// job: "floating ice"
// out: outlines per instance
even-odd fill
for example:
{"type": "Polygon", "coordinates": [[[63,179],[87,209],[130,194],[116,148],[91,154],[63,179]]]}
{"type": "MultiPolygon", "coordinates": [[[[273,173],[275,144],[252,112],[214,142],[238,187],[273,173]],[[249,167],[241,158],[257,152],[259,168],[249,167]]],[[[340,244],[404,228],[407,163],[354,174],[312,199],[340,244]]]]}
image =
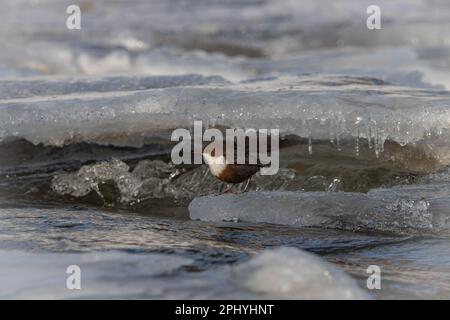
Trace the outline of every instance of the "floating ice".
{"type": "Polygon", "coordinates": [[[0,252],[0,281],[3,286],[0,297],[5,298],[49,299],[56,298],[142,298],[165,299],[366,299],[370,296],[360,289],[354,280],[343,272],[315,255],[294,248],[282,248],[266,251],[243,263],[214,269],[198,273],[180,273],[181,267],[192,265],[192,260],[173,255],[153,254],[132,254],[115,251],[109,252],[96,252],[81,254],[53,253],[29,253],[5,251],[0,252]],[[67,290],[65,286],[68,275],[65,271],[69,265],[78,265],[81,269],[81,290],[67,290]]]}
{"type": "Polygon", "coordinates": [[[191,219],[199,219],[205,221],[244,221],[262,223],[283,224],[302,227],[315,227],[332,228],[348,230],[366,230],[389,231],[401,233],[434,232],[447,232],[450,228],[448,217],[450,202],[448,186],[446,186],[447,197],[443,198],[426,196],[427,185],[414,190],[408,189],[403,193],[397,193],[393,190],[387,189],[378,189],[367,194],[359,193],[337,192],[255,192],[234,195],[207,196],[194,199],[189,206],[190,215],[191,219]]]}

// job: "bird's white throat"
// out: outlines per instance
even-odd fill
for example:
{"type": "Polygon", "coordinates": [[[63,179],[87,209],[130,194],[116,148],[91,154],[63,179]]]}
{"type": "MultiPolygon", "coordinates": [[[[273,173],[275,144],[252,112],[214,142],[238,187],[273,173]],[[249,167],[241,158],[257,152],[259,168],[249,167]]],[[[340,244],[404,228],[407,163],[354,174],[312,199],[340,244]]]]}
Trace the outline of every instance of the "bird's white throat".
{"type": "Polygon", "coordinates": [[[225,157],[223,155],[219,157],[214,157],[212,156],[208,153],[203,153],[203,156],[205,161],[209,166],[210,170],[213,175],[218,176],[225,170],[226,166],[227,166],[225,157]]]}

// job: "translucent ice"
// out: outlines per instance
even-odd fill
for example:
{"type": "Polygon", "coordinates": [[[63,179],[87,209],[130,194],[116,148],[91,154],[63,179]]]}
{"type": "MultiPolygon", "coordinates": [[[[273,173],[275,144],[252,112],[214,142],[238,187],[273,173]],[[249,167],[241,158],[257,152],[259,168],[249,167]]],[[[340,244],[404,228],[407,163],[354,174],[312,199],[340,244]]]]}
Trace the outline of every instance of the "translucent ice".
{"type": "MultiPolygon", "coordinates": [[[[93,201],[97,204],[113,206],[120,204],[136,208],[147,207],[146,201],[153,199],[172,199],[179,203],[188,204],[194,197],[218,192],[224,185],[210,174],[206,166],[194,168],[190,170],[157,160],[142,160],[132,169],[124,162],[117,159],[86,165],[74,172],[60,173],[53,176],[51,183],[51,190],[59,195],[68,196],[93,201]],[[97,198],[84,198],[96,194],[97,198]]],[[[296,188],[303,181],[303,177],[298,177],[293,170],[281,169],[278,174],[276,182],[258,175],[255,179],[255,187],[259,190],[283,190],[287,188],[296,188]]],[[[308,181],[304,184],[309,188],[317,187],[308,181]]]]}
{"type": "MultiPolygon", "coordinates": [[[[0,139],[13,138],[24,138],[36,144],[40,143],[59,146],[76,142],[88,142],[121,146],[140,146],[158,139],[169,140],[171,130],[180,127],[191,127],[194,120],[203,120],[205,125],[221,125],[246,128],[279,128],[283,134],[291,134],[312,139],[311,151],[315,142],[336,139],[337,151],[346,140],[355,145],[366,139],[377,155],[383,152],[386,139],[402,145],[413,145],[428,156],[436,159],[441,164],[449,163],[450,96],[447,92],[394,86],[374,82],[366,78],[334,76],[310,76],[284,77],[238,84],[216,84],[131,91],[114,91],[106,93],[96,93],[94,85],[92,94],[69,94],[65,91],[56,96],[36,96],[18,99],[0,99],[0,139]]],[[[37,84],[30,83],[30,90],[37,84]]],[[[22,84],[22,91],[28,85],[22,84]]],[[[98,82],[100,92],[102,83],[98,82]]],[[[125,77],[119,81],[126,82],[125,77]]]]}
{"type": "Polygon", "coordinates": [[[79,198],[84,197],[94,192],[100,197],[105,204],[112,205],[116,202],[120,202],[126,204],[133,204],[146,197],[159,198],[171,195],[174,196],[174,191],[170,187],[170,174],[176,173],[176,169],[172,166],[161,161],[141,161],[132,172],[127,164],[117,159],[113,159],[112,161],[99,163],[94,165],[88,165],[84,166],[74,173],[61,174],[57,175],[53,178],[51,187],[53,191],[61,195],[68,195],[79,198]]]}
{"type": "Polygon", "coordinates": [[[194,199],[189,206],[190,215],[191,219],[198,219],[208,221],[244,221],[262,223],[283,224],[302,227],[315,227],[332,228],[348,230],[367,230],[390,231],[399,233],[442,232],[448,232],[450,228],[448,221],[448,214],[450,206],[450,200],[448,196],[448,188],[446,186],[447,198],[426,196],[427,187],[423,186],[403,193],[388,189],[381,189],[372,191],[367,194],[357,193],[335,192],[253,192],[235,195],[207,196],[194,199]]]}

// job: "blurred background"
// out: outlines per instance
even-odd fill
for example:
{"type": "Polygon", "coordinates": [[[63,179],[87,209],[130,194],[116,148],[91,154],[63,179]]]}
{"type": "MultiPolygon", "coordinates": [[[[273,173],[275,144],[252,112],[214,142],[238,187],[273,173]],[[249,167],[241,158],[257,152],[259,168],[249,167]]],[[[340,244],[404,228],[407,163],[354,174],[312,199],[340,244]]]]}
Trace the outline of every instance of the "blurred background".
{"type": "Polygon", "coordinates": [[[2,47],[0,55],[0,76],[51,74],[63,75],[72,74],[99,75],[123,73],[160,75],[176,75],[190,73],[199,73],[205,75],[220,75],[233,82],[269,74],[298,74],[315,72],[338,73],[374,76],[395,82],[417,85],[423,82],[448,88],[450,82],[448,78],[450,37],[449,4],[444,0],[420,0],[376,1],[381,10],[382,30],[370,30],[366,28],[367,9],[373,2],[352,0],[332,1],[257,0],[239,1],[234,0],[212,1],[205,0],[131,1],[99,0],[93,1],[3,0],[0,16],[2,47]],[[81,30],[67,30],[66,25],[66,8],[72,4],[78,4],[82,12],[81,30]]]}

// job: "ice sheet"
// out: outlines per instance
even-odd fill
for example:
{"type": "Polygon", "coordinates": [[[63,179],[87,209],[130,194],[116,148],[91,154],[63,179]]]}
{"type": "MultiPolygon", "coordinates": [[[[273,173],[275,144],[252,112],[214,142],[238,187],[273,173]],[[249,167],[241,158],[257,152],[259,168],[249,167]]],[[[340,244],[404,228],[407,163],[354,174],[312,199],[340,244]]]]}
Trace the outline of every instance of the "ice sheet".
{"type": "MultiPolygon", "coordinates": [[[[171,130],[180,127],[191,127],[194,120],[204,120],[204,126],[215,125],[250,128],[279,128],[283,134],[293,134],[301,137],[335,142],[339,145],[340,141],[349,140],[356,145],[359,139],[366,138],[376,154],[382,152],[387,138],[402,145],[415,144],[444,165],[450,161],[448,139],[450,122],[449,93],[442,91],[393,86],[371,78],[342,76],[311,75],[307,76],[291,76],[234,84],[207,85],[126,91],[94,92],[103,90],[102,82],[89,84],[93,93],[66,93],[74,90],[61,85],[61,92],[54,96],[36,94],[31,97],[0,100],[0,139],[15,138],[24,138],[36,144],[40,143],[59,146],[76,142],[87,142],[125,146],[141,146],[157,138],[169,140],[171,130]]],[[[22,91],[35,90],[36,83],[21,83],[22,91]]],[[[127,78],[121,78],[115,86],[122,81],[126,87],[127,78]]]]}
{"type": "Polygon", "coordinates": [[[449,233],[448,215],[450,204],[447,185],[439,185],[440,189],[446,196],[433,195],[432,187],[428,186],[410,188],[376,189],[367,194],[359,193],[337,192],[252,192],[234,195],[205,196],[194,199],[189,206],[190,218],[205,221],[244,221],[262,223],[282,224],[301,227],[318,227],[357,231],[378,231],[415,234],[420,233],[449,233]]]}

